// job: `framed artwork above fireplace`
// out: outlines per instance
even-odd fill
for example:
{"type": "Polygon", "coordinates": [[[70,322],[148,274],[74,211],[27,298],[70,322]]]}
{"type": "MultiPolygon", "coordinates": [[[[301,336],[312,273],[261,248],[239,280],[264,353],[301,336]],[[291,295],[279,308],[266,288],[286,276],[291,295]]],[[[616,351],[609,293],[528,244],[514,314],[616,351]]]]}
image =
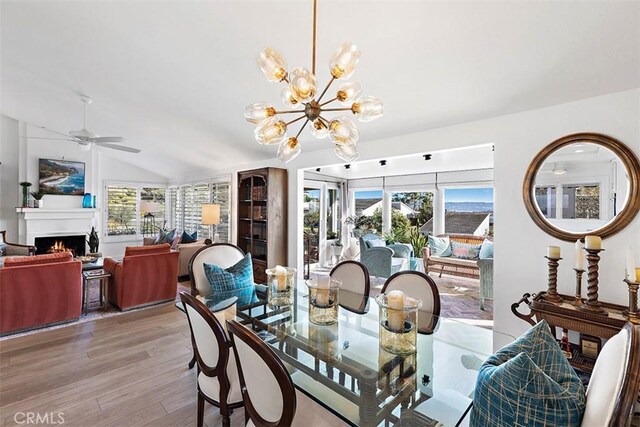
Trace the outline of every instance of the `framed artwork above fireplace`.
{"type": "Polygon", "coordinates": [[[83,195],[85,192],[85,163],[73,161],[48,159],[39,159],[39,187],[45,194],[64,195],[83,195]]]}

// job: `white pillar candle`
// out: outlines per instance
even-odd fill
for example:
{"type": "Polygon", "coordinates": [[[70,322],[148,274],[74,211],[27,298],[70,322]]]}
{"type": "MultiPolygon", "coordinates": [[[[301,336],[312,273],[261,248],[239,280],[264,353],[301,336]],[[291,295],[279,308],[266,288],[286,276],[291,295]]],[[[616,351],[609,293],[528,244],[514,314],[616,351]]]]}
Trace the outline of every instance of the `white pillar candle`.
{"type": "Polygon", "coordinates": [[[601,249],[602,240],[600,236],[586,236],[585,239],[585,245],[586,249],[592,249],[596,250],[597,249],[601,249]]]}
{"type": "Polygon", "coordinates": [[[547,249],[547,257],[553,259],[559,259],[560,257],[560,247],[554,246],[548,246],[547,249]]]}
{"type": "Polygon", "coordinates": [[[330,276],[318,276],[317,282],[316,299],[316,305],[323,306],[329,306],[329,296],[330,280],[330,276]]]}
{"type": "Polygon", "coordinates": [[[575,244],[575,255],[576,257],[575,268],[580,270],[584,270],[585,256],[584,258],[583,248],[582,244],[580,240],[577,240],[575,244]]]}
{"type": "Polygon", "coordinates": [[[636,279],[635,264],[635,256],[631,247],[627,247],[626,252],[626,279],[630,281],[634,281],[636,279]]]}
{"type": "Polygon", "coordinates": [[[274,273],[276,277],[277,283],[277,290],[282,291],[286,290],[287,280],[287,270],[284,266],[277,265],[274,269],[274,273]]]}
{"type": "Polygon", "coordinates": [[[390,330],[395,331],[400,331],[404,329],[404,301],[405,295],[402,291],[394,290],[387,293],[388,317],[388,325],[390,330]]]}

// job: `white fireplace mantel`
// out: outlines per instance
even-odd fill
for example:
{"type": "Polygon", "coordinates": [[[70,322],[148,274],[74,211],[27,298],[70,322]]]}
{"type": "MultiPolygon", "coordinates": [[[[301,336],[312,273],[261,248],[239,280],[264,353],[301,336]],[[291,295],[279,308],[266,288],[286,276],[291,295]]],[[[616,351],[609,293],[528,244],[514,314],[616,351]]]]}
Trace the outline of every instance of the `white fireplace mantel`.
{"type": "Polygon", "coordinates": [[[35,208],[16,208],[16,211],[19,215],[19,229],[20,239],[22,243],[33,245],[36,237],[49,236],[78,235],[88,233],[95,224],[97,209],[89,208],[71,208],[57,209],[35,208]]]}

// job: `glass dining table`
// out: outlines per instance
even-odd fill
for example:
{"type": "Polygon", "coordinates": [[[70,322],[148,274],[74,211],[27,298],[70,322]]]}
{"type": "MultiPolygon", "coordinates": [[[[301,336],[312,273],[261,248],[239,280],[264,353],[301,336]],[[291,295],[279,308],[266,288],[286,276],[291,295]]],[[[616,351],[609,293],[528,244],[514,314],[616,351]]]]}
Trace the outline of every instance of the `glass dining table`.
{"type": "Polygon", "coordinates": [[[266,305],[238,310],[237,315],[240,321],[254,330],[275,352],[287,366],[296,387],[351,425],[364,426],[392,425],[397,426],[450,426],[463,425],[467,422],[479,366],[496,349],[514,340],[513,337],[471,324],[422,312],[418,313],[418,326],[417,350],[415,354],[401,356],[389,353],[379,347],[379,308],[374,299],[342,290],[338,291],[340,305],[337,324],[329,326],[318,326],[309,321],[308,289],[303,280],[298,280],[291,306],[277,307],[266,305]]]}

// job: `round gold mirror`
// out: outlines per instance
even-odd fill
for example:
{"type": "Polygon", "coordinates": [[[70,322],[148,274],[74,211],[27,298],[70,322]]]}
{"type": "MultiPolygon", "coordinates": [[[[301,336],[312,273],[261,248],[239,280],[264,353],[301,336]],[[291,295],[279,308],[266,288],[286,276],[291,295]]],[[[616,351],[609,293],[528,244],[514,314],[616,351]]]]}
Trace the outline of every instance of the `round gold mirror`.
{"type": "Polygon", "coordinates": [[[620,141],[605,135],[594,133],[578,133],[563,137],[553,142],[540,151],[529,165],[523,184],[523,196],[526,208],[533,221],[545,232],[561,240],[574,241],[588,235],[598,235],[604,238],[612,235],[622,230],[633,220],[640,210],[640,163],[632,151],[620,141]]]}

